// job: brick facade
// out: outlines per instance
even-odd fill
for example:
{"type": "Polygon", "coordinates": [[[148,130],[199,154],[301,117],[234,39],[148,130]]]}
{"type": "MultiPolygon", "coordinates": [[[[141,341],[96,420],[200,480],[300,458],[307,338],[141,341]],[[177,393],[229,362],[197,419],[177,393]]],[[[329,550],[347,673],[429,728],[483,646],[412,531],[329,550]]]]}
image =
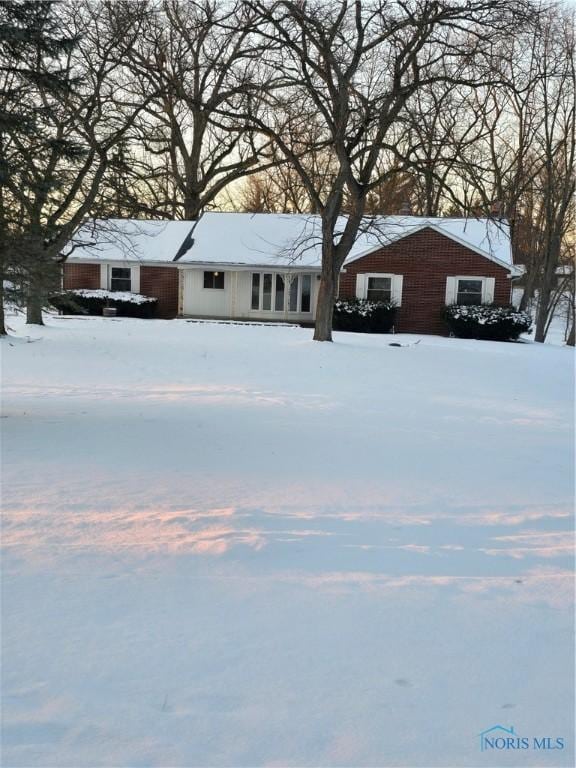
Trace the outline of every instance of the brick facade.
{"type": "Polygon", "coordinates": [[[100,264],[65,263],[63,273],[63,287],[65,290],[84,289],[100,289],[100,264]]]}
{"type": "Polygon", "coordinates": [[[177,268],[173,267],[160,267],[142,266],[140,269],[140,293],[147,296],[156,297],[158,300],[156,316],[167,319],[176,317],[178,313],[179,279],[179,272],[177,268]]]}
{"type": "Polygon", "coordinates": [[[340,279],[340,298],[350,298],[356,296],[356,274],[361,273],[387,273],[403,275],[402,303],[398,311],[395,329],[399,332],[437,334],[446,335],[447,329],[440,315],[446,296],[446,277],[451,276],[495,277],[494,303],[505,304],[510,302],[511,284],[507,269],[430,228],[426,228],[399,240],[347,265],[340,279]]]}

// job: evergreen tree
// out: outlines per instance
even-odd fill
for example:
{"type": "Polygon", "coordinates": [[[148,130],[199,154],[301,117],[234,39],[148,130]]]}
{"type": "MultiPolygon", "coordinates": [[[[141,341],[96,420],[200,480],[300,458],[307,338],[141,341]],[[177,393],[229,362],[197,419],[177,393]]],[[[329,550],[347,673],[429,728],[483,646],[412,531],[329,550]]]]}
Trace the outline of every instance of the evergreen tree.
{"type": "Polygon", "coordinates": [[[8,299],[19,304],[28,303],[34,284],[56,279],[57,267],[41,257],[42,246],[49,235],[36,213],[33,202],[52,193],[54,185],[36,173],[36,163],[52,150],[64,155],[76,152],[77,147],[65,137],[58,139],[54,133],[55,107],[57,100],[74,86],[65,60],[74,45],[74,39],[60,35],[54,0],[31,1],[27,0],[3,0],[0,4],[0,269],[2,280],[0,291],[0,333],[5,334],[3,304],[5,286],[8,299]]]}
{"type": "Polygon", "coordinates": [[[110,190],[103,182],[120,146],[131,130],[137,115],[147,105],[149,97],[133,99],[122,63],[141,33],[142,13],[135,7],[130,19],[130,28],[116,22],[113,4],[79,0],[73,4],[48,1],[37,3],[24,1],[2,3],[1,39],[7,42],[0,54],[0,66],[5,82],[2,160],[5,171],[2,178],[2,226],[5,233],[6,272],[14,286],[13,297],[27,307],[27,323],[42,324],[42,309],[51,290],[58,287],[61,265],[74,234],[86,219],[110,208],[110,190]]]}

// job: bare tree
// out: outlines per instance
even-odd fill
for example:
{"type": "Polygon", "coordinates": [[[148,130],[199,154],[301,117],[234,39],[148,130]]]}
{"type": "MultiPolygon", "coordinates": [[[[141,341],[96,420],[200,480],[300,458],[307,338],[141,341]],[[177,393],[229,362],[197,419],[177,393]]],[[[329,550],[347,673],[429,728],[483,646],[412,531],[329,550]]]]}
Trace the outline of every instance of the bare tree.
{"type": "Polygon", "coordinates": [[[559,267],[566,267],[571,258],[570,232],[574,225],[574,167],[575,155],[574,126],[574,13],[557,4],[542,9],[528,30],[519,30],[490,54],[489,65],[497,82],[476,90],[465,114],[474,114],[480,118],[481,129],[473,142],[460,146],[454,172],[445,181],[452,195],[460,199],[462,208],[469,211],[478,208],[487,214],[492,210],[494,201],[500,201],[502,210],[510,217],[514,261],[527,267],[521,307],[528,308],[537,295],[536,339],[543,342],[561,291],[569,288],[565,280],[557,280],[559,267]]]}
{"type": "MultiPolygon", "coordinates": [[[[138,123],[138,149],[131,149],[138,170],[132,179],[132,200],[140,199],[145,214],[174,218],[196,219],[228,185],[267,166],[264,159],[271,142],[255,134],[252,126],[242,117],[249,94],[256,109],[258,101],[254,75],[267,44],[253,37],[255,13],[241,0],[223,4],[214,0],[163,0],[159,3],[143,1],[138,6],[147,20],[133,46],[126,54],[126,63],[132,73],[134,97],[144,99],[151,93],[155,94],[143,110],[138,123]]],[[[114,13],[120,18],[130,18],[135,3],[111,3],[114,13]]]]}
{"type": "Polygon", "coordinates": [[[469,65],[483,50],[524,18],[525,4],[500,0],[445,2],[438,0],[415,0],[392,4],[377,2],[297,3],[286,0],[272,4],[255,2],[262,20],[259,35],[273,46],[270,60],[274,73],[268,114],[255,120],[263,134],[273,139],[300,176],[322,224],[322,271],[314,339],[321,341],[331,341],[333,307],[340,270],[361,229],[369,194],[390,175],[404,169],[401,161],[390,168],[378,167],[383,151],[397,152],[399,126],[411,98],[433,84],[475,84],[469,65]],[[331,152],[335,171],[326,189],[319,189],[302,159],[316,151],[331,152]],[[319,120],[318,140],[313,148],[298,142],[300,124],[319,120]],[[282,52],[274,61],[273,52],[282,52]]]}
{"type": "Polygon", "coordinates": [[[542,81],[542,95],[543,125],[540,134],[540,152],[544,161],[538,180],[540,185],[543,225],[541,231],[542,274],[539,289],[535,336],[536,341],[544,342],[553,306],[553,295],[556,277],[568,228],[574,225],[574,211],[576,140],[575,128],[576,96],[576,74],[574,50],[574,13],[547,20],[543,35],[542,52],[539,64],[542,81]]]}

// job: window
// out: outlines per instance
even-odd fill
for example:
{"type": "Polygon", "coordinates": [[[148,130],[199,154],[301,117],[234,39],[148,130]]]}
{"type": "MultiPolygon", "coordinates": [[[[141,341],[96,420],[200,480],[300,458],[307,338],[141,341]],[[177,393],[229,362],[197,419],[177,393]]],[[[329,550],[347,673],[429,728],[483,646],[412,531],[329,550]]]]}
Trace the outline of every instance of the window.
{"type": "Polygon", "coordinates": [[[110,280],[110,291],[116,291],[131,292],[131,267],[126,268],[111,267],[110,280]]]}
{"type": "Polygon", "coordinates": [[[225,287],[224,272],[214,271],[215,272],[208,271],[204,271],[204,283],[203,287],[206,289],[216,289],[223,290],[225,287]]]}
{"type": "Polygon", "coordinates": [[[298,312],[307,313],[311,311],[312,276],[308,274],[253,273],[252,274],[251,301],[251,309],[257,311],[290,312],[298,312]]]}
{"type": "Polygon", "coordinates": [[[268,311],[271,310],[272,292],[272,274],[263,274],[263,286],[261,308],[268,311]]]}
{"type": "Polygon", "coordinates": [[[403,275],[384,273],[356,273],[356,297],[360,299],[364,299],[376,302],[387,302],[392,301],[397,306],[401,306],[402,302],[403,284],[403,275]]]}
{"type": "Polygon", "coordinates": [[[252,291],[251,308],[258,311],[260,303],[260,273],[252,273],[252,291]]]}
{"type": "Polygon", "coordinates": [[[366,296],[367,299],[373,301],[390,301],[392,296],[392,281],[391,277],[368,277],[366,296]]]}
{"type": "Polygon", "coordinates": [[[472,305],[491,304],[494,300],[496,285],[496,281],[494,277],[475,276],[448,276],[446,279],[446,295],[445,302],[448,306],[454,304],[472,305]]]}
{"type": "Polygon", "coordinates": [[[310,312],[311,304],[311,275],[307,274],[301,276],[302,289],[301,290],[301,312],[310,312]]]}
{"type": "Polygon", "coordinates": [[[285,295],[284,284],[284,277],[278,273],[276,276],[275,302],[274,307],[275,311],[284,311],[284,299],[285,295]]]}
{"type": "Polygon", "coordinates": [[[456,303],[464,305],[478,305],[483,303],[483,281],[480,279],[458,279],[457,288],[456,303]]]}

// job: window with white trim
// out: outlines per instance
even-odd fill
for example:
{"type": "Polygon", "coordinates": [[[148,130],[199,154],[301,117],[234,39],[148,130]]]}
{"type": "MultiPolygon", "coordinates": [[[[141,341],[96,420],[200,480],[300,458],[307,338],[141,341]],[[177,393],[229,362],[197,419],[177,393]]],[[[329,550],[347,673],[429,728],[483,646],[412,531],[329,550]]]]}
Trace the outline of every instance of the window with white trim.
{"type": "Polygon", "coordinates": [[[456,303],[460,305],[473,305],[482,304],[483,296],[483,281],[479,279],[458,279],[457,284],[456,299],[456,303]]]}
{"type": "Polygon", "coordinates": [[[369,276],[367,279],[366,298],[371,301],[390,301],[392,297],[392,277],[387,277],[369,276]]]}
{"type": "Polygon", "coordinates": [[[494,302],[495,286],[495,278],[491,277],[477,276],[466,276],[461,276],[447,277],[446,282],[446,304],[473,305],[490,304],[494,302]]]}
{"type": "Polygon", "coordinates": [[[251,310],[258,311],[306,313],[311,313],[312,276],[308,274],[274,273],[260,273],[256,272],[252,274],[251,287],[251,310]]]}
{"type": "Polygon", "coordinates": [[[132,288],[131,269],[130,267],[111,267],[110,272],[110,290],[114,292],[131,292],[132,288]]]}
{"type": "Polygon", "coordinates": [[[380,301],[384,302],[391,301],[397,306],[401,306],[402,302],[403,280],[403,275],[385,273],[358,273],[356,276],[356,297],[360,299],[366,299],[372,301],[380,301]]]}
{"type": "Polygon", "coordinates": [[[225,273],[218,271],[204,271],[203,281],[203,285],[204,289],[209,289],[224,290],[225,286],[225,273]]]}

